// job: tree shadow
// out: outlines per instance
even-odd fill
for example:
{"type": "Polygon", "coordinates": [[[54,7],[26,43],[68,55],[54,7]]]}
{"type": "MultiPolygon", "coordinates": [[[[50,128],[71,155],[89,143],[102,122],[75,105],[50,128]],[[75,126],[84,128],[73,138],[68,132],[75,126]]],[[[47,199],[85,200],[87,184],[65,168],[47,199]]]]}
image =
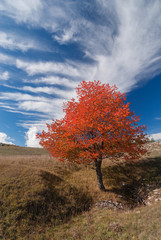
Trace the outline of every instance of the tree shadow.
{"type": "Polygon", "coordinates": [[[41,171],[41,176],[44,187],[40,191],[36,191],[32,197],[32,198],[27,201],[23,207],[23,214],[17,216],[17,220],[22,220],[28,218],[28,224],[37,224],[41,225],[48,224],[56,225],[61,223],[66,222],[73,216],[80,214],[81,212],[89,210],[92,203],[92,197],[86,192],[81,189],[78,189],[68,184],[61,178],[48,171],[41,171]]]}
{"type": "Polygon", "coordinates": [[[110,186],[108,191],[115,193],[120,196],[124,203],[132,208],[140,204],[144,204],[144,203],[147,198],[149,193],[153,190],[161,187],[161,157],[157,157],[153,158],[150,158],[138,161],[134,163],[122,163],[111,166],[106,167],[102,169],[103,176],[105,185],[110,186]]]}

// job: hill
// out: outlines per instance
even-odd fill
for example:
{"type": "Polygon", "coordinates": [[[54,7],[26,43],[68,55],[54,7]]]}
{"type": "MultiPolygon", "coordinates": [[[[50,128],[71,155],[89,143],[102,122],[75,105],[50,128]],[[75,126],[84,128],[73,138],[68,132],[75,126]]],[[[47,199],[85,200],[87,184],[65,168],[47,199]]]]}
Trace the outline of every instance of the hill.
{"type": "Polygon", "coordinates": [[[114,163],[107,159],[103,162],[103,170],[104,182],[108,192],[102,193],[97,189],[95,169],[91,166],[86,167],[79,165],[64,163],[59,163],[48,155],[43,149],[26,148],[9,146],[0,146],[0,239],[42,239],[57,240],[64,239],[68,240],[75,239],[91,239],[95,240],[120,239],[139,239],[160,240],[161,231],[161,148],[159,141],[158,143],[151,143],[145,146],[153,152],[132,164],[124,162],[114,163]]]}
{"type": "Polygon", "coordinates": [[[14,145],[0,143],[0,155],[6,155],[6,156],[10,155],[14,156],[12,155],[43,155],[48,154],[44,149],[40,148],[24,147],[22,147],[14,145]]]}

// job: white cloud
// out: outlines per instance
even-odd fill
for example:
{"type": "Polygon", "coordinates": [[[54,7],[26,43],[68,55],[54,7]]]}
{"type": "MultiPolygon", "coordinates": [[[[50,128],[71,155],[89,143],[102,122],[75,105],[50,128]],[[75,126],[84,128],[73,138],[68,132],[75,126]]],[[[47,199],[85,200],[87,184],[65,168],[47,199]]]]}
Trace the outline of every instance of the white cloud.
{"type": "Polygon", "coordinates": [[[161,133],[156,133],[154,134],[150,134],[150,136],[148,137],[152,138],[157,141],[157,140],[161,140],[161,133]]]}
{"type": "Polygon", "coordinates": [[[42,132],[42,130],[47,130],[46,124],[47,123],[43,121],[39,121],[37,122],[23,123],[20,125],[27,129],[26,135],[25,139],[26,137],[26,146],[29,147],[41,147],[39,143],[39,139],[36,138],[36,134],[40,132],[42,132]]]}
{"type": "Polygon", "coordinates": [[[27,91],[35,93],[45,93],[47,94],[59,96],[64,99],[69,99],[73,97],[71,96],[75,97],[75,91],[73,90],[74,91],[60,89],[52,87],[37,87],[25,86],[21,88],[17,88],[20,90],[27,91]]]}
{"type": "Polygon", "coordinates": [[[21,60],[18,59],[16,62],[17,68],[23,69],[25,71],[30,75],[49,73],[63,74],[75,77],[78,77],[79,75],[79,73],[77,69],[71,65],[66,63],[42,62],[25,62],[21,60]]]}
{"type": "Polygon", "coordinates": [[[63,22],[61,21],[65,22],[65,20],[68,16],[66,13],[66,9],[70,10],[70,2],[65,2],[54,0],[50,1],[36,0],[27,0],[29,1],[23,0],[15,0],[14,2],[9,0],[1,0],[0,7],[1,14],[4,14],[13,19],[18,23],[25,23],[33,27],[42,27],[50,31],[55,31],[53,30],[57,29],[58,23],[63,22]],[[60,6],[58,6],[62,4],[62,2],[65,8],[64,9],[60,6]]]}
{"type": "Polygon", "coordinates": [[[0,76],[0,80],[8,80],[9,78],[9,73],[10,72],[7,71],[3,72],[0,76]]]}
{"type": "Polygon", "coordinates": [[[52,106],[51,102],[37,101],[22,101],[24,102],[20,102],[18,105],[19,109],[27,111],[33,111],[45,113],[49,115],[53,115],[51,114],[56,111],[54,110],[58,107],[55,105],[54,107],[54,102],[52,106]]]}
{"type": "Polygon", "coordinates": [[[31,111],[37,112],[41,113],[46,114],[46,118],[48,115],[49,120],[51,118],[60,118],[64,115],[62,110],[63,102],[65,102],[61,99],[49,99],[47,103],[47,101],[26,101],[20,102],[18,103],[18,107],[20,110],[31,111]]]}
{"type": "Polygon", "coordinates": [[[3,132],[0,132],[0,143],[11,144],[13,144],[12,140],[13,142],[14,140],[7,136],[7,134],[3,132]]]}
{"type": "Polygon", "coordinates": [[[38,130],[37,128],[33,126],[33,127],[30,128],[26,133],[26,146],[29,147],[40,147],[39,141],[36,137],[36,135],[38,131],[38,130]]]}
{"type": "Polygon", "coordinates": [[[15,21],[20,22],[29,22],[30,24],[34,24],[38,23],[39,19],[39,10],[40,12],[42,8],[42,4],[40,0],[33,0],[35,1],[29,0],[28,1],[22,0],[17,0],[13,2],[14,1],[6,0],[2,0],[0,4],[0,10],[8,16],[14,19],[15,21]]]}
{"type": "Polygon", "coordinates": [[[41,44],[32,37],[33,38],[26,36],[20,36],[17,32],[16,34],[11,32],[4,32],[0,31],[0,46],[6,49],[13,50],[17,49],[25,52],[26,51],[30,49],[34,49],[46,51],[47,49],[47,47],[45,46],[41,46],[41,44]]]}
{"type": "MultiPolygon", "coordinates": [[[[21,110],[29,112],[36,112],[35,114],[36,116],[38,111],[38,113],[42,113],[46,115],[47,118],[47,115],[49,119],[52,118],[61,118],[63,115],[62,107],[64,102],[64,99],[54,98],[47,98],[40,96],[35,96],[27,94],[20,93],[14,92],[16,93],[4,92],[5,93],[1,93],[0,99],[4,100],[8,100],[12,102],[11,104],[13,104],[12,100],[16,102],[17,109],[15,106],[13,111],[17,110],[21,111],[21,110]]],[[[8,102],[8,107],[10,103],[11,102],[8,102]]]]}
{"type": "Polygon", "coordinates": [[[0,53],[0,63],[9,64],[13,64],[15,59],[12,57],[6,54],[4,54],[0,53]]]}
{"type": "Polygon", "coordinates": [[[20,101],[25,101],[29,100],[36,101],[48,101],[48,99],[44,97],[34,96],[33,96],[29,94],[25,94],[17,92],[2,92],[0,98],[1,99],[7,100],[20,101]]]}
{"type": "Polygon", "coordinates": [[[76,41],[75,37],[73,36],[75,32],[74,24],[73,26],[72,24],[71,28],[67,29],[64,30],[62,35],[60,36],[57,35],[52,37],[57,40],[60,44],[64,44],[65,42],[65,44],[72,40],[73,42],[74,40],[75,39],[76,41]]]}
{"type": "Polygon", "coordinates": [[[50,85],[61,85],[67,87],[74,88],[78,85],[78,81],[74,81],[67,78],[63,78],[62,76],[62,78],[57,76],[45,76],[47,77],[43,77],[32,80],[29,80],[25,79],[24,82],[34,83],[38,84],[36,83],[44,83],[50,85]]]}
{"type": "MultiPolygon", "coordinates": [[[[61,73],[73,78],[78,77],[82,80],[90,80],[99,79],[103,82],[108,82],[111,84],[116,84],[121,91],[130,91],[139,84],[139,82],[159,73],[160,72],[161,56],[161,30],[161,13],[160,15],[161,2],[157,0],[147,2],[144,0],[138,1],[130,0],[121,1],[116,0],[112,3],[109,1],[102,0],[100,1],[96,1],[98,11],[97,13],[102,19],[99,23],[95,23],[89,19],[82,17],[78,9],[79,4],[72,4],[73,10],[70,10],[71,16],[67,13],[66,20],[67,22],[66,27],[62,21],[59,22],[60,18],[54,18],[59,30],[63,29],[62,35],[55,35],[55,37],[59,42],[64,43],[73,39],[83,46],[84,53],[92,58],[96,62],[93,65],[85,64],[79,62],[75,63],[71,62],[65,63],[47,62],[29,63],[19,60],[17,62],[17,67],[26,71],[30,76],[39,73],[61,73]]],[[[64,10],[63,2],[62,0],[58,7],[64,10]]],[[[89,9],[92,7],[89,2],[89,9]]]]}
{"type": "Polygon", "coordinates": [[[161,45],[160,41],[161,33],[160,29],[161,25],[161,16],[160,11],[161,3],[158,1],[149,1],[149,3],[145,3],[145,1],[116,1],[116,10],[118,17],[119,21],[118,30],[119,31],[113,43],[111,54],[108,56],[98,56],[99,68],[97,75],[98,76],[105,81],[105,77],[112,82],[117,84],[120,88],[127,91],[132,89],[134,85],[138,83],[141,78],[150,78],[152,74],[156,74],[156,72],[160,71],[157,61],[160,62],[161,49],[161,45]],[[154,65],[150,65],[154,60],[156,61],[154,65]]]}
{"type": "MultiPolygon", "coordinates": [[[[34,116],[35,118],[35,116],[40,119],[48,119],[50,117],[49,114],[43,113],[33,112],[35,113],[27,111],[20,109],[22,110],[18,110],[18,104],[8,103],[0,102],[0,107],[1,109],[5,109],[7,112],[16,113],[23,115],[30,116],[34,116]]],[[[52,115],[51,117],[53,117],[52,115]]]]}
{"type": "Polygon", "coordinates": [[[42,27],[50,31],[54,31],[53,37],[61,43],[67,43],[70,41],[76,41],[81,45],[85,55],[91,58],[96,63],[91,65],[78,62],[75,63],[67,61],[65,63],[51,62],[28,62],[18,59],[17,62],[17,67],[26,71],[29,75],[53,73],[66,75],[73,79],[78,77],[80,81],[82,80],[90,80],[99,79],[103,82],[107,82],[111,84],[116,84],[121,91],[130,91],[142,81],[154,76],[160,72],[161,56],[161,30],[161,16],[160,12],[161,4],[159,0],[150,1],[140,0],[141,1],[127,0],[123,1],[117,0],[111,1],[101,0],[97,0],[92,3],[83,1],[81,6],[77,1],[67,1],[62,0],[58,2],[54,0],[44,2],[39,0],[33,1],[16,0],[13,4],[10,0],[0,2],[0,8],[2,13],[7,15],[19,22],[24,22],[33,26],[37,26],[42,27]],[[89,18],[81,13],[80,7],[82,11],[89,11],[89,18]],[[96,16],[97,22],[90,18],[91,11],[96,16]]]}
{"type": "MultiPolygon", "coordinates": [[[[70,83],[70,89],[72,89],[72,90],[66,89],[62,89],[55,87],[49,87],[45,86],[39,87],[31,87],[31,86],[15,87],[10,85],[4,84],[2,85],[8,88],[14,89],[27,92],[36,93],[36,94],[43,93],[50,95],[54,95],[54,98],[58,97],[66,100],[69,99],[71,99],[73,96],[74,98],[76,97],[76,93],[74,87],[72,88],[72,86],[70,83]]],[[[4,99],[8,98],[8,99],[12,98],[15,99],[15,95],[13,92],[12,94],[8,93],[9,94],[2,94],[2,98],[1,96],[0,98],[4,99]]],[[[34,98],[30,95],[28,95],[24,94],[23,97],[25,100],[30,98],[35,100],[35,96],[34,98]]],[[[17,99],[18,101],[20,96],[20,99],[22,99],[22,93],[18,93],[19,96],[17,99]]],[[[73,83],[73,85],[77,85],[75,84],[73,83]]],[[[37,97],[36,98],[37,100],[37,97]]]]}

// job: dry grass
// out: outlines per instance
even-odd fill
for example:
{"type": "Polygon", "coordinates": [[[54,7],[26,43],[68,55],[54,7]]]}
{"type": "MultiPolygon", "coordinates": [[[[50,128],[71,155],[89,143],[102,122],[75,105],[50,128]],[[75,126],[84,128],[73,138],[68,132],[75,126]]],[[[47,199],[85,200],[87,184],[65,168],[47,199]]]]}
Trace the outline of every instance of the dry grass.
{"type": "Polygon", "coordinates": [[[103,162],[103,174],[105,185],[108,191],[104,193],[100,192],[97,187],[95,170],[90,166],[86,167],[78,165],[65,163],[59,163],[47,155],[40,154],[35,149],[34,154],[20,155],[0,155],[0,239],[45,239],[58,240],[62,239],[71,240],[78,239],[82,240],[87,239],[91,239],[95,240],[100,239],[104,240],[111,239],[118,239],[160,240],[161,232],[160,228],[161,220],[161,201],[154,202],[150,206],[140,205],[139,204],[147,201],[149,195],[153,195],[155,189],[161,190],[161,157],[148,158],[140,160],[134,164],[128,164],[124,162],[118,165],[106,160],[103,162]],[[105,208],[96,208],[94,203],[100,200],[120,201],[124,206],[124,210],[109,210],[105,208]],[[139,203],[138,199],[144,201],[139,203]]]}
{"type": "Polygon", "coordinates": [[[25,147],[21,147],[13,145],[3,145],[5,146],[0,145],[0,155],[3,156],[8,156],[12,155],[10,156],[21,155],[21,156],[28,155],[47,155],[47,153],[44,149],[38,148],[25,147]]]}

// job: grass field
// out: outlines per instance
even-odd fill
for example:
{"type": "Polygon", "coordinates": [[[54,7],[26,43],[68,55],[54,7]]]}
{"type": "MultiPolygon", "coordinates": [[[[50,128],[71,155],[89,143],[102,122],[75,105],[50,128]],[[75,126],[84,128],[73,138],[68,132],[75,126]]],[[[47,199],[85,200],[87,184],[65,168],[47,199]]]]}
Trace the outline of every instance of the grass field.
{"type": "Polygon", "coordinates": [[[22,155],[20,156],[25,155],[47,155],[47,153],[44,149],[40,148],[23,147],[21,147],[13,145],[7,145],[7,144],[3,146],[0,146],[0,156],[13,156],[22,155]]]}
{"type": "Polygon", "coordinates": [[[59,240],[63,239],[70,240],[100,240],[114,239],[118,240],[131,239],[148,240],[161,240],[161,150],[155,155],[153,154],[141,160],[136,161],[134,165],[123,162],[119,164],[113,163],[109,159],[104,160],[103,167],[103,172],[104,182],[107,189],[105,193],[99,191],[97,187],[95,169],[91,166],[86,167],[79,165],[64,163],[59,163],[49,156],[44,150],[40,149],[5,146],[0,146],[0,239],[16,239],[59,240]],[[103,203],[107,203],[107,206],[103,207],[103,203]],[[116,207],[118,202],[121,207],[116,207]]]}

